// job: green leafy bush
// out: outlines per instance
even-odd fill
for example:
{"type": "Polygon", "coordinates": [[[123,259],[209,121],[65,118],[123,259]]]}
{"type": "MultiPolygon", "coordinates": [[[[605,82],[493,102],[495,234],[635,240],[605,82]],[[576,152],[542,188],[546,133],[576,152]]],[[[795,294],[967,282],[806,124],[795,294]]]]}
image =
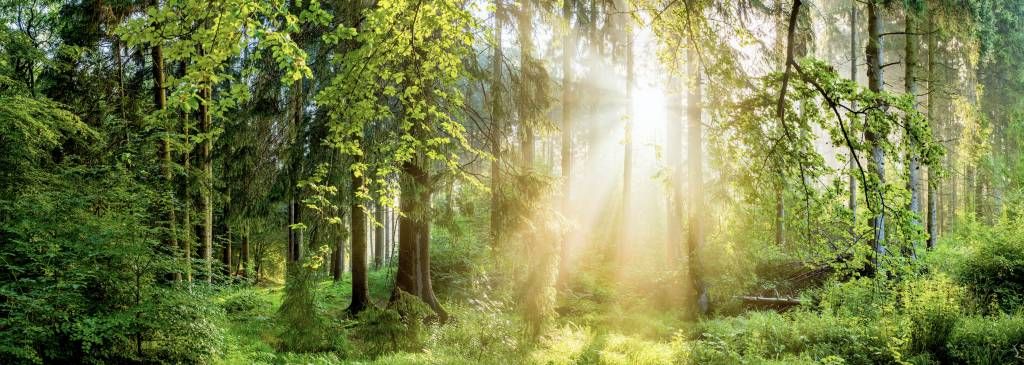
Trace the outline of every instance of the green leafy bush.
{"type": "Polygon", "coordinates": [[[222,308],[230,315],[250,313],[257,310],[270,307],[271,303],[264,297],[252,290],[244,289],[229,297],[221,304],[222,308]]]}
{"type": "Polygon", "coordinates": [[[810,359],[818,361],[829,358],[842,359],[849,364],[871,364],[897,362],[903,356],[907,334],[901,323],[890,321],[872,321],[850,316],[836,316],[804,311],[800,311],[784,315],[773,312],[752,312],[739,317],[702,322],[699,338],[690,344],[689,355],[694,364],[724,364],[755,361],[777,361],[787,359],[810,359]]]}
{"type": "Polygon", "coordinates": [[[1024,226],[1016,222],[1003,222],[984,234],[976,234],[970,244],[977,249],[961,263],[958,276],[961,281],[966,284],[984,305],[992,305],[1005,312],[1012,312],[1024,305],[1024,226]]]}
{"type": "Polygon", "coordinates": [[[370,357],[375,357],[400,351],[420,351],[423,347],[425,339],[424,319],[433,313],[429,307],[415,296],[399,290],[399,298],[391,303],[387,308],[369,308],[360,313],[357,318],[358,324],[353,331],[353,337],[359,341],[364,354],[370,357]]]}
{"type": "Polygon", "coordinates": [[[1024,316],[1019,314],[1011,316],[987,317],[971,317],[963,318],[951,331],[947,346],[953,362],[963,364],[993,365],[998,364],[1024,364],[1024,316]]]}
{"type": "Polygon", "coordinates": [[[929,352],[933,354],[942,355],[946,352],[944,348],[949,333],[962,315],[965,296],[965,289],[956,284],[948,277],[942,274],[906,282],[900,293],[901,313],[907,317],[911,325],[912,349],[917,352],[929,352]]]}

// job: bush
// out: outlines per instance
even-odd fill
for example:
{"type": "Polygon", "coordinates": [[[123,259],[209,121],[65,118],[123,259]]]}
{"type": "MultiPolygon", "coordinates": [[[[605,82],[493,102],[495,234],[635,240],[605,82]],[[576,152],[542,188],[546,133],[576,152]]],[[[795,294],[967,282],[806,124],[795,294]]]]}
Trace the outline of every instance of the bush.
{"type": "Polygon", "coordinates": [[[390,304],[388,308],[369,308],[360,313],[357,319],[358,323],[353,332],[354,337],[360,341],[365,355],[375,357],[400,351],[418,351],[423,349],[425,333],[423,326],[424,319],[433,313],[429,307],[414,295],[399,291],[399,298],[390,304]]]}
{"type": "Polygon", "coordinates": [[[525,330],[517,317],[503,310],[504,305],[486,300],[474,300],[472,308],[451,308],[454,320],[440,326],[432,327],[426,344],[432,351],[449,357],[470,360],[474,363],[494,363],[496,358],[510,361],[521,356],[522,348],[526,345],[525,330]]]}
{"type": "Polygon", "coordinates": [[[911,325],[911,348],[917,352],[929,352],[939,355],[945,355],[945,343],[950,332],[963,313],[965,290],[942,273],[934,276],[906,282],[901,291],[901,311],[908,319],[911,325]]]}
{"type": "Polygon", "coordinates": [[[971,243],[978,248],[962,262],[958,275],[960,280],[971,288],[973,293],[986,305],[990,304],[1005,312],[1012,312],[1024,305],[1024,225],[1011,223],[1001,223],[986,234],[975,235],[980,238],[971,243]]]}
{"type": "Polygon", "coordinates": [[[987,365],[992,364],[1024,364],[1024,316],[1019,314],[1012,316],[988,317],[971,317],[962,319],[953,329],[950,334],[947,346],[954,363],[987,365]]]}
{"type": "Polygon", "coordinates": [[[692,342],[688,351],[693,364],[725,364],[745,362],[783,361],[787,362],[836,360],[841,359],[848,364],[871,364],[896,362],[902,358],[907,335],[900,323],[886,320],[866,320],[862,318],[800,311],[784,315],[773,312],[752,312],[740,317],[702,322],[698,340],[692,342]]]}
{"type": "Polygon", "coordinates": [[[326,321],[323,317],[323,310],[319,305],[315,280],[316,276],[317,258],[313,257],[299,264],[292,264],[289,271],[282,303],[277,313],[277,322],[279,326],[278,336],[280,341],[277,345],[279,350],[290,352],[314,352],[327,350],[330,348],[326,321]]]}
{"type": "Polygon", "coordinates": [[[244,289],[226,299],[221,305],[225,312],[230,315],[251,313],[259,309],[269,308],[271,305],[270,301],[253,290],[244,289]]]}

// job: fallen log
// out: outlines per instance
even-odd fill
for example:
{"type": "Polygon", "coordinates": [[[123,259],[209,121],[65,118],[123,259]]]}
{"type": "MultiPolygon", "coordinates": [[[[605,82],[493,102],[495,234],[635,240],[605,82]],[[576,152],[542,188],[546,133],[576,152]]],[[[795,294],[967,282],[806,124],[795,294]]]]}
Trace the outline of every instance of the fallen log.
{"type": "Polygon", "coordinates": [[[737,298],[749,303],[771,305],[799,305],[803,303],[799,298],[785,297],[772,297],[750,296],[737,296],[737,298]]]}

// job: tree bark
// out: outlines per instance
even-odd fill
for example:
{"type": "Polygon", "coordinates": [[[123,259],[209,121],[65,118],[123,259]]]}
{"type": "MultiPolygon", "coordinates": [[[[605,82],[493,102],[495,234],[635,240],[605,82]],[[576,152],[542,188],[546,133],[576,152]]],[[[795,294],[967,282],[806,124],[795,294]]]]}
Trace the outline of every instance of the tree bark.
{"type": "Polygon", "coordinates": [[[247,227],[243,231],[243,237],[242,235],[240,258],[239,257],[240,264],[240,268],[239,272],[242,278],[248,279],[250,274],[250,263],[249,261],[250,253],[249,235],[247,227]]]}
{"type": "MultiPolygon", "coordinates": [[[[868,9],[868,22],[869,38],[865,54],[868,67],[869,89],[875,92],[881,92],[883,88],[883,81],[881,35],[882,18],[877,4],[873,1],[869,1],[867,5],[868,9]]],[[[874,252],[868,272],[872,275],[879,270],[880,256],[885,255],[885,216],[881,198],[865,197],[869,199],[875,199],[873,217],[870,222],[873,232],[871,243],[874,252]]],[[[865,140],[871,148],[871,158],[869,162],[869,169],[877,184],[873,187],[876,194],[880,194],[885,183],[884,168],[884,153],[880,142],[887,136],[880,136],[868,129],[865,133],[865,140]]]]}
{"type": "MultiPolygon", "coordinates": [[[[667,237],[665,250],[667,269],[674,270],[679,268],[679,261],[682,256],[683,236],[683,196],[682,189],[683,169],[681,165],[682,149],[683,116],[682,95],[682,81],[676,74],[679,70],[674,70],[668,80],[668,84],[666,88],[667,109],[666,133],[666,163],[670,176],[668,199],[666,203],[667,237]]],[[[672,67],[679,67],[681,63],[675,60],[672,67]]]]}
{"type": "Polygon", "coordinates": [[[302,134],[305,102],[303,88],[303,82],[300,78],[293,83],[291,89],[291,109],[290,114],[291,118],[292,136],[289,160],[288,183],[287,191],[289,196],[288,209],[288,225],[287,229],[288,239],[288,250],[287,263],[300,261],[303,255],[302,251],[301,232],[292,226],[301,222],[301,193],[297,185],[301,174],[303,153],[303,141],[302,134]]]}
{"type": "MultiPolygon", "coordinates": [[[[433,292],[430,273],[429,239],[430,231],[430,206],[431,188],[429,175],[418,161],[408,161],[402,164],[402,172],[405,178],[401,186],[401,209],[404,214],[399,219],[399,252],[395,291],[392,296],[392,301],[397,300],[399,290],[417,296],[427,304],[443,322],[447,319],[447,314],[437,300],[433,292]]],[[[423,160],[422,155],[415,160],[423,160]]]]}
{"type": "Polygon", "coordinates": [[[493,30],[495,41],[491,66],[491,91],[490,110],[492,119],[491,150],[494,160],[491,161],[491,195],[490,220],[491,248],[496,249],[500,244],[502,229],[501,223],[502,215],[502,205],[501,201],[502,185],[501,163],[503,158],[502,153],[502,146],[504,127],[502,104],[502,80],[503,46],[502,39],[503,23],[502,0],[495,0],[495,22],[493,30]]]}
{"type": "MultiPolygon", "coordinates": [[[[360,203],[360,198],[353,193],[350,208],[351,250],[352,291],[351,296],[351,303],[347,310],[350,315],[354,316],[369,306],[369,300],[367,270],[367,247],[366,214],[360,203]]],[[[363,185],[364,178],[356,175],[353,179],[353,192],[363,185]]]]}
{"type": "MultiPolygon", "coordinates": [[[[935,116],[935,96],[938,92],[938,84],[937,79],[935,54],[937,50],[937,44],[935,35],[934,12],[930,7],[928,17],[928,31],[927,35],[928,51],[927,57],[928,67],[928,102],[927,117],[933,134],[939,137],[937,126],[934,121],[935,116]]],[[[927,230],[928,234],[927,243],[928,250],[934,249],[938,234],[938,194],[937,192],[939,176],[935,173],[933,166],[928,166],[927,171],[927,230]]]]}
{"type": "Polygon", "coordinates": [[[373,262],[374,260],[374,269],[379,269],[383,266],[385,238],[385,211],[386,207],[379,203],[375,205],[375,222],[374,249],[373,262]]]}
{"type": "MultiPolygon", "coordinates": [[[[915,33],[917,33],[917,16],[912,10],[908,9],[905,21],[905,62],[904,69],[905,73],[904,82],[905,93],[916,96],[917,90],[916,78],[917,66],[917,46],[915,42],[915,33]]],[[[911,197],[907,208],[914,214],[921,214],[920,203],[921,199],[920,184],[920,168],[917,153],[912,150],[907,154],[908,182],[907,182],[911,197]]],[[[909,257],[915,257],[919,241],[915,239],[910,242],[909,257]]],[[[913,141],[908,125],[904,142],[912,146],[917,142],[913,141]]],[[[919,229],[921,224],[918,218],[912,218],[912,226],[919,229]]]]}
{"type": "MultiPolygon", "coordinates": [[[[851,1],[850,25],[851,29],[850,46],[850,54],[851,58],[850,65],[850,77],[853,82],[857,84],[858,74],[858,63],[857,18],[858,11],[857,6],[857,1],[851,1]]],[[[856,155],[851,151],[849,158],[849,197],[848,206],[852,215],[852,227],[855,227],[857,222],[857,178],[855,173],[857,166],[856,155]]],[[[854,102],[851,107],[856,110],[856,103],[854,102]]]]}
{"type": "Polygon", "coordinates": [[[518,33],[520,44],[520,63],[521,67],[520,74],[519,102],[517,104],[519,121],[523,130],[521,168],[525,171],[532,170],[535,159],[535,137],[531,115],[530,91],[532,80],[530,73],[532,62],[532,15],[531,0],[520,0],[521,7],[517,15],[519,29],[518,33]]]}
{"type": "Polygon", "coordinates": [[[708,298],[700,266],[699,249],[704,245],[704,237],[702,217],[709,213],[705,210],[703,193],[702,148],[702,96],[699,57],[696,51],[691,48],[688,52],[689,81],[687,98],[688,140],[688,170],[690,178],[689,182],[691,193],[687,254],[688,273],[692,284],[691,303],[694,307],[694,315],[706,313],[708,298]]]}
{"type": "MultiPolygon", "coordinates": [[[[571,215],[571,206],[572,149],[573,131],[572,115],[573,101],[573,79],[572,60],[576,50],[576,44],[572,29],[572,12],[575,2],[574,0],[564,0],[563,5],[563,20],[566,26],[563,38],[562,72],[563,76],[562,87],[562,119],[561,148],[560,154],[561,160],[562,191],[561,212],[568,219],[571,215]]],[[[558,286],[563,287],[567,285],[569,272],[568,247],[568,242],[572,234],[562,236],[559,252],[561,257],[558,276],[558,286]]]]}
{"type": "Polygon", "coordinates": [[[207,283],[212,283],[213,274],[212,255],[213,225],[213,204],[212,200],[213,188],[212,157],[212,134],[211,116],[209,110],[209,105],[212,101],[212,93],[209,86],[203,86],[201,91],[202,99],[199,108],[202,130],[204,134],[202,153],[203,177],[203,187],[201,191],[203,202],[203,215],[204,219],[203,230],[203,255],[205,263],[205,271],[207,283]]]}
{"type": "MultiPolygon", "coordinates": [[[[177,219],[173,196],[174,196],[174,176],[172,170],[172,159],[170,135],[172,129],[166,128],[164,137],[159,141],[159,152],[162,158],[161,173],[166,181],[169,194],[172,198],[168,200],[166,208],[166,227],[168,231],[165,244],[169,249],[176,263],[180,260],[182,248],[179,244],[177,230],[177,219]]],[[[162,46],[157,44],[152,47],[151,54],[153,66],[152,68],[154,83],[153,89],[155,106],[159,113],[166,113],[166,99],[165,76],[162,46]]],[[[181,272],[175,269],[173,275],[174,282],[180,282],[182,278],[181,272]]],[[[161,120],[161,125],[167,126],[166,121],[161,120]]]]}
{"type": "MultiPolygon", "coordinates": [[[[623,28],[622,41],[625,48],[626,62],[626,102],[626,114],[624,130],[623,175],[622,205],[620,215],[619,229],[620,237],[618,241],[618,255],[621,260],[626,258],[628,244],[627,243],[631,236],[631,211],[632,199],[633,129],[634,118],[633,97],[633,91],[635,79],[633,41],[629,15],[621,15],[623,28]]],[[[625,1],[620,1],[617,5],[619,11],[625,14],[629,11],[625,1]]]]}

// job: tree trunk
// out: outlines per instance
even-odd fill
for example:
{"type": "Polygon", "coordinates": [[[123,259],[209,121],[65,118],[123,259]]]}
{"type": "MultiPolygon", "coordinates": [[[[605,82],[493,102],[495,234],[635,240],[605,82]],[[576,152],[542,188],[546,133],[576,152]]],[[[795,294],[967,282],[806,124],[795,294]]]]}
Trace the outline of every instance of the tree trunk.
{"type": "Polygon", "coordinates": [[[301,173],[301,163],[303,155],[303,146],[301,135],[304,116],[304,107],[303,84],[302,80],[297,80],[292,84],[291,107],[291,122],[293,130],[289,160],[289,185],[286,189],[289,193],[288,212],[288,223],[287,232],[288,236],[287,263],[298,262],[302,256],[301,232],[292,227],[301,222],[301,193],[298,187],[299,178],[301,173]]]}
{"type": "Polygon", "coordinates": [[[205,264],[206,283],[212,283],[213,274],[212,255],[213,225],[213,204],[212,200],[213,188],[212,157],[212,133],[211,116],[209,109],[209,105],[212,101],[212,93],[209,86],[204,86],[202,90],[202,101],[199,107],[202,129],[204,135],[202,151],[203,181],[201,192],[203,200],[203,215],[204,219],[203,230],[203,252],[205,264]]]}
{"type": "MultiPolygon", "coordinates": [[[[361,206],[359,197],[354,193],[351,197],[352,201],[350,208],[351,250],[352,292],[350,305],[347,310],[350,315],[354,316],[369,306],[369,299],[367,275],[367,246],[366,213],[361,206]]],[[[364,181],[362,176],[353,177],[353,192],[357,191],[364,181]]]]}
{"type": "MultiPolygon", "coordinates": [[[[635,80],[633,44],[631,27],[629,23],[631,19],[628,15],[622,15],[621,19],[624,30],[622,42],[625,48],[626,62],[626,102],[626,114],[624,130],[623,177],[622,203],[619,226],[620,239],[618,241],[618,255],[620,260],[625,260],[628,246],[627,242],[631,237],[631,228],[632,182],[633,146],[632,142],[634,117],[633,102],[633,91],[635,80]]],[[[620,1],[617,5],[619,11],[625,14],[629,11],[625,1],[620,1]]]]}
{"type": "Polygon", "coordinates": [[[502,46],[503,14],[501,0],[495,0],[495,22],[493,31],[495,41],[493,54],[491,75],[492,79],[490,88],[491,96],[490,104],[492,121],[491,150],[494,160],[491,161],[491,195],[490,220],[491,248],[495,250],[499,245],[502,231],[501,222],[502,217],[501,188],[502,182],[501,178],[502,146],[504,127],[502,105],[502,65],[504,56],[502,46]]]}
{"type": "MultiPolygon", "coordinates": [[[[188,178],[191,170],[191,146],[185,149],[183,159],[183,166],[184,176],[182,180],[182,196],[184,201],[183,214],[183,237],[184,243],[186,279],[189,284],[193,283],[192,267],[193,269],[192,255],[194,247],[193,243],[194,231],[191,221],[191,213],[192,197],[190,189],[190,182],[188,178]]],[[[188,114],[186,112],[183,125],[185,141],[190,141],[191,127],[188,114]]]]}
{"type": "Polygon", "coordinates": [[[243,231],[241,246],[240,259],[239,257],[240,264],[240,268],[239,272],[242,278],[248,279],[250,274],[250,264],[249,260],[250,254],[249,235],[247,227],[243,231]]]}
{"type": "Polygon", "coordinates": [[[402,172],[405,178],[401,186],[400,208],[404,214],[399,217],[399,252],[395,291],[392,296],[392,301],[397,300],[399,290],[419,297],[435,312],[442,321],[447,320],[447,314],[438,302],[433,292],[430,273],[429,240],[430,197],[431,195],[429,174],[419,165],[418,161],[409,161],[402,164],[402,172]]]}
{"type": "MultiPolygon", "coordinates": [[[[681,70],[673,70],[670,75],[666,89],[667,120],[666,127],[666,164],[670,174],[669,191],[666,207],[666,222],[667,235],[665,251],[667,270],[675,270],[679,268],[679,261],[682,256],[683,236],[683,192],[682,187],[683,169],[681,165],[683,120],[682,91],[683,84],[681,79],[675,74],[681,70]]],[[[674,59],[672,68],[678,68],[681,63],[674,59]]]]}
{"type": "MultiPolygon", "coordinates": [[[[571,193],[573,125],[572,121],[573,95],[573,79],[572,60],[576,50],[576,44],[572,29],[572,12],[575,2],[574,0],[564,0],[563,5],[563,20],[566,26],[563,38],[562,72],[563,76],[562,85],[562,124],[560,160],[562,181],[562,191],[561,212],[567,219],[571,219],[571,193]]],[[[560,287],[567,285],[569,277],[568,242],[572,235],[568,234],[561,237],[560,252],[561,258],[557,282],[560,287]]]]}
{"type": "Polygon", "coordinates": [[[228,228],[227,235],[227,239],[222,250],[222,259],[224,266],[224,273],[229,277],[233,275],[232,268],[232,245],[233,245],[231,233],[230,228],[228,228]]]}
{"type": "MultiPolygon", "coordinates": [[[[928,16],[928,31],[927,35],[928,51],[927,57],[928,69],[928,103],[927,116],[933,135],[939,137],[937,126],[934,121],[935,116],[935,97],[938,92],[937,88],[938,84],[937,79],[935,54],[937,46],[936,38],[934,34],[935,29],[933,9],[930,8],[928,16]]],[[[934,249],[938,234],[938,219],[937,214],[938,204],[937,200],[938,196],[937,190],[939,177],[932,165],[927,167],[927,230],[928,234],[927,243],[928,250],[934,249]]]]}
{"type": "Polygon", "coordinates": [[[379,204],[375,204],[375,226],[374,249],[374,269],[379,269],[383,266],[385,238],[385,214],[386,206],[379,204]]]}
{"type": "MultiPolygon", "coordinates": [[[[882,19],[877,4],[873,1],[868,1],[868,19],[869,39],[865,54],[868,67],[869,89],[875,92],[881,92],[883,88],[881,33],[882,19]]],[[[870,197],[865,198],[876,202],[871,205],[874,215],[870,222],[873,232],[871,243],[874,254],[868,272],[873,275],[879,269],[880,257],[885,254],[885,221],[884,208],[882,204],[882,198],[870,197]]],[[[865,139],[872,151],[869,163],[869,168],[874,181],[872,194],[880,194],[885,183],[884,168],[884,153],[882,149],[881,140],[887,137],[877,135],[869,129],[865,134],[865,139]]]]}
{"type": "MultiPolygon", "coordinates": [[[[850,25],[851,29],[850,46],[850,54],[851,58],[850,65],[850,79],[857,84],[858,74],[857,63],[858,57],[857,24],[857,1],[851,1],[850,25]]],[[[851,151],[849,158],[849,197],[848,206],[852,215],[852,227],[856,226],[857,218],[856,219],[857,201],[857,178],[855,172],[857,168],[857,163],[855,154],[851,151]]],[[[854,102],[851,107],[856,110],[856,103],[854,102]]],[[[852,231],[856,228],[851,228],[852,231]]]]}
{"type": "MultiPolygon", "coordinates": [[[[908,8],[905,20],[905,62],[904,69],[905,93],[912,95],[916,100],[917,87],[916,80],[917,62],[917,48],[915,34],[917,30],[917,15],[908,8]]],[[[913,214],[921,214],[920,204],[921,198],[920,185],[920,168],[917,153],[911,149],[907,156],[908,179],[907,183],[911,196],[908,207],[913,214]]],[[[918,240],[914,239],[910,242],[909,257],[916,257],[916,251],[919,244],[918,240]]],[[[912,146],[917,143],[913,141],[908,125],[904,142],[912,146]]],[[[912,226],[916,229],[921,229],[919,218],[912,218],[912,226]]]]}
{"type": "Polygon", "coordinates": [[[525,171],[532,170],[535,158],[535,137],[531,115],[530,90],[533,76],[530,71],[532,63],[532,17],[531,0],[520,0],[521,7],[517,15],[519,29],[518,33],[520,44],[520,63],[521,67],[520,74],[520,92],[518,105],[518,113],[519,121],[523,130],[522,143],[522,155],[521,168],[525,171]]]}
{"type": "Polygon", "coordinates": [[[775,197],[776,202],[775,207],[775,244],[781,248],[785,243],[785,201],[784,197],[785,185],[785,176],[780,172],[778,187],[776,188],[775,197]]]}
{"type": "Polygon", "coordinates": [[[703,193],[702,150],[702,112],[701,68],[697,52],[690,48],[687,58],[689,73],[688,93],[687,97],[688,141],[688,167],[691,195],[687,252],[688,273],[692,284],[692,292],[690,298],[690,304],[694,306],[694,315],[706,313],[708,306],[707,293],[699,263],[698,250],[704,245],[704,237],[702,217],[709,213],[705,210],[703,193]]]}
{"type": "MultiPolygon", "coordinates": [[[[166,113],[166,99],[165,76],[162,47],[158,44],[152,47],[152,56],[154,85],[153,90],[155,107],[159,113],[166,113]]],[[[166,227],[168,231],[165,244],[171,252],[175,262],[179,262],[182,249],[178,240],[176,211],[173,199],[168,199],[166,207],[166,227]]],[[[159,152],[162,158],[161,171],[167,184],[167,188],[171,196],[174,197],[174,176],[172,170],[172,158],[170,136],[171,129],[167,127],[165,136],[159,141],[159,152]]],[[[180,282],[182,278],[181,272],[176,268],[173,274],[174,282],[180,282]]],[[[161,126],[167,126],[166,120],[161,120],[161,126]]],[[[165,118],[165,114],[160,114],[165,118]]]]}

